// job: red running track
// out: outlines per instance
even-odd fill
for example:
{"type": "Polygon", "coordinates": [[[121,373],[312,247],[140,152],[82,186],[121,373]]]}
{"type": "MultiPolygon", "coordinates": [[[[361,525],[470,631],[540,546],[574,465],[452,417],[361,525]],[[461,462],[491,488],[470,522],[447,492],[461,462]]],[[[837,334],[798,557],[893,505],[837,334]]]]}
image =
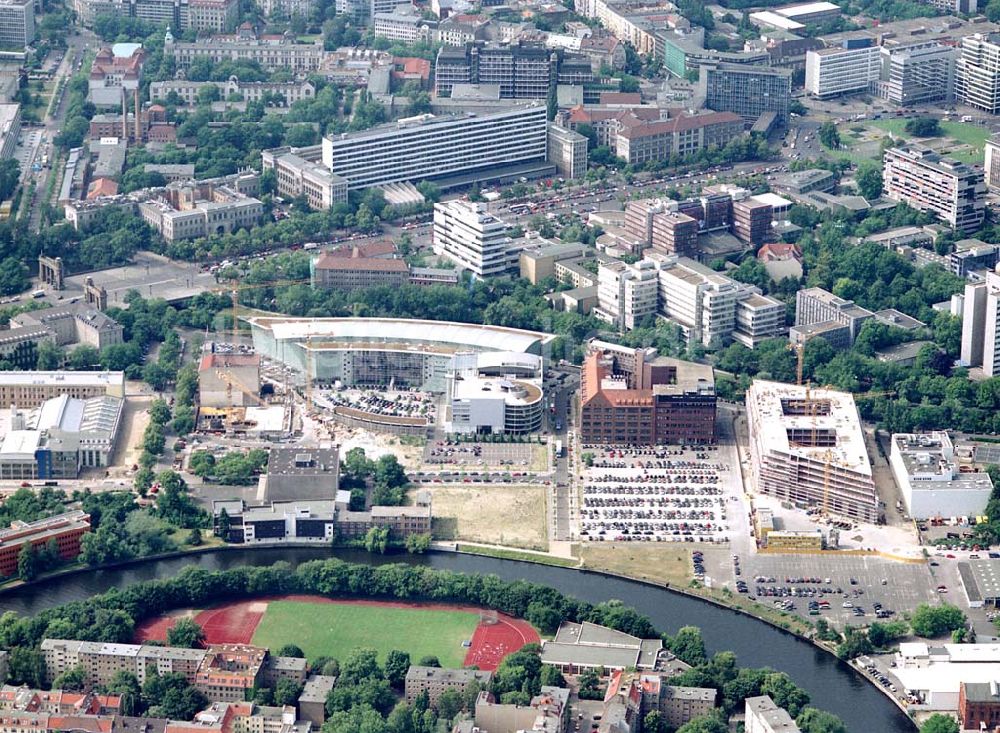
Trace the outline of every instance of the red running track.
{"type": "MultiPolygon", "coordinates": [[[[253,600],[233,602],[197,612],[192,618],[204,629],[207,644],[234,643],[251,644],[253,635],[271,600],[287,600],[318,603],[331,603],[417,609],[437,609],[466,611],[479,614],[483,609],[477,607],[428,602],[385,601],[338,599],[307,595],[264,596],[253,600]]],[[[537,643],[541,640],[534,628],[526,621],[499,613],[497,624],[479,623],[473,634],[464,662],[465,667],[474,665],[485,671],[494,671],[504,657],[531,643],[537,643]]],[[[165,641],[167,632],[179,619],[190,614],[176,613],[149,620],[136,628],[135,639],[140,642],[153,640],[165,641]]]]}

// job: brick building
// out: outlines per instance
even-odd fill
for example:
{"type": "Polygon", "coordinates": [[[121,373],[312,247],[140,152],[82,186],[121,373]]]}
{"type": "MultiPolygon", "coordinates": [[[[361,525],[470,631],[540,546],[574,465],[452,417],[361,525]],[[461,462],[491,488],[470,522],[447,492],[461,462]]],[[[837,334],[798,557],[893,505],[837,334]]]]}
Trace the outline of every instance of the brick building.
{"type": "Polygon", "coordinates": [[[986,683],[979,683],[965,682],[960,683],[958,710],[960,726],[963,730],[992,730],[1000,726],[1000,683],[994,681],[986,683]]]}
{"type": "Polygon", "coordinates": [[[18,557],[23,548],[29,544],[38,549],[44,548],[50,541],[54,541],[60,558],[64,560],[74,560],[80,553],[82,536],[91,530],[89,514],[77,510],[28,523],[15,520],[8,529],[0,530],[0,576],[8,577],[17,573],[18,557]]]}

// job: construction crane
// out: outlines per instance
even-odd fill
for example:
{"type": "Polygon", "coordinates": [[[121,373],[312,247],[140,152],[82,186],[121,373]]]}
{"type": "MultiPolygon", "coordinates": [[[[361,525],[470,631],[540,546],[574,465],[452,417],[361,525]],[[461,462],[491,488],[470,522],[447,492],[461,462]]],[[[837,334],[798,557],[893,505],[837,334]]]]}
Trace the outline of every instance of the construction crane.
{"type": "Polygon", "coordinates": [[[312,280],[307,279],[299,279],[272,281],[263,283],[232,283],[212,288],[208,292],[230,295],[232,303],[232,338],[234,345],[238,339],[239,292],[292,285],[308,284],[312,280]]]}
{"type": "Polygon", "coordinates": [[[222,369],[218,369],[215,376],[227,384],[227,399],[231,404],[232,400],[232,390],[234,386],[241,392],[256,402],[257,404],[262,406],[267,403],[263,400],[248,387],[230,373],[222,369]]]}
{"type": "Polygon", "coordinates": [[[797,357],[796,382],[798,386],[802,386],[803,382],[804,349],[805,348],[803,343],[790,343],[787,348],[792,351],[795,351],[797,357]]]}
{"type": "Polygon", "coordinates": [[[307,336],[307,342],[305,350],[305,389],[306,409],[308,413],[313,409],[312,385],[313,359],[312,342],[312,335],[307,336]]]}

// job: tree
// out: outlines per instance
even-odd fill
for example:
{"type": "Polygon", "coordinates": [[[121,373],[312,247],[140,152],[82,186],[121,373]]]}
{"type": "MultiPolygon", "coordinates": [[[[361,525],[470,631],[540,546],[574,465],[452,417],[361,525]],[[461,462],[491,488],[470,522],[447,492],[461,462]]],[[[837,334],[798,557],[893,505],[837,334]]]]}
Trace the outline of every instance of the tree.
{"type": "Polygon", "coordinates": [[[828,120],[823,123],[819,129],[818,136],[822,144],[826,147],[832,149],[838,149],[840,146],[840,137],[836,126],[832,121],[828,120]]]}
{"type": "Polygon", "coordinates": [[[431,655],[424,655],[418,662],[418,666],[432,667],[436,668],[440,668],[441,664],[437,656],[431,655]]]}
{"type": "Polygon", "coordinates": [[[766,677],[761,686],[761,694],[770,696],[776,705],[788,711],[789,715],[796,716],[810,700],[809,695],[795,684],[785,673],[775,672],[766,677]]]}
{"type": "Polygon", "coordinates": [[[385,554],[388,548],[389,540],[389,528],[376,526],[370,528],[366,533],[364,539],[364,546],[367,551],[371,553],[385,554]]]}
{"type": "MultiPolygon", "coordinates": [[[[28,268],[20,261],[14,257],[6,257],[0,264],[0,295],[13,295],[27,290],[31,283],[28,268]]],[[[11,161],[3,161],[1,164],[11,161]]]]}
{"type": "Polygon", "coordinates": [[[957,607],[946,604],[938,606],[932,606],[928,604],[920,604],[912,614],[910,622],[914,634],[928,638],[932,638],[965,626],[966,620],[965,614],[957,607]]]}
{"type": "Polygon", "coordinates": [[[148,410],[151,421],[161,426],[165,426],[171,417],[171,412],[169,407],[165,400],[161,399],[157,399],[152,402],[148,410]]]}
{"type": "Polygon", "coordinates": [[[883,188],[883,180],[881,168],[878,164],[872,161],[866,160],[860,163],[855,177],[858,187],[859,192],[865,199],[872,200],[879,198],[881,196],[883,188]]]}
{"type": "Polygon", "coordinates": [[[220,512],[216,520],[215,529],[215,534],[227,542],[231,529],[231,519],[224,507],[220,512]]]}
{"type": "Polygon", "coordinates": [[[938,118],[928,117],[915,117],[907,120],[905,124],[905,131],[918,137],[934,137],[941,134],[940,124],[938,118]]]}
{"type": "Polygon", "coordinates": [[[276,656],[299,658],[305,658],[305,653],[300,647],[294,644],[286,644],[279,649],[276,656]]]}
{"type": "Polygon", "coordinates": [[[17,576],[21,581],[28,582],[34,580],[38,572],[38,563],[37,552],[34,546],[30,543],[26,543],[22,548],[18,555],[17,570],[17,576]]]}
{"type": "Polygon", "coordinates": [[[692,626],[685,626],[680,629],[675,636],[664,636],[664,645],[677,657],[689,665],[696,665],[707,661],[707,655],[700,628],[692,626]]]}
{"type": "Polygon", "coordinates": [[[802,733],[847,733],[846,727],[838,717],[830,713],[816,709],[808,706],[795,720],[802,733]]]}
{"type": "Polygon", "coordinates": [[[677,733],[728,733],[728,726],[725,721],[721,719],[719,714],[712,714],[700,717],[692,720],[677,729],[677,733]]]}
{"type": "Polygon", "coordinates": [[[592,668],[588,668],[578,676],[579,688],[579,698],[584,699],[595,700],[603,698],[603,692],[600,677],[597,671],[592,668]]]}
{"type": "Polygon", "coordinates": [[[175,623],[167,632],[166,637],[166,641],[169,646],[188,648],[199,648],[205,643],[205,635],[202,627],[193,620],[189,618],[182,618],[175,623]]]}
{"type": "Polygon", "coordinates": [[[303,686],[292,679],[283,678],[278,680],[274,689],[274,704],[279,706],[290,705],[295,705],[299,697],[302,693],[303,686]]]}
{"type": "Polygon", "coordinates": [[[959,726],[955,719],[947,715],[939,713],[935,713],[925,720],[920,729],[920,733],[959,733],[959,726]]]}
{"type": "Polygon", "coordinates": [[[436,707],[439,717],[447,721],[451,721],[462,709],[464,704],[461,693],[455,689],[447,689],[440,694],[437,701],[436,707]]]}
{"type": "Polygon", "coordinates": [[[191,530],[186,539],[186,544],[192,547],[197,547],[203,545],[203,537],[200,529],[196,527],[191,530]]]}
{"type": "Polygon", "coordinates": [[[141,700],[141,687],[135,674],[120,669],[105,687],[109,694],[118,694],[121,698],[122,714],[127,715],[134,715],[140,712],[141,700]]]}
{"type": "Polygon", "coordinates": [[[406,536],[405,545],[407,552],[414,554],[424,554],[430,547],[432,538],[430,533],[417,533],[406,536]]]}
{"type": "Polygon", "coordinates": [[[36,368],[40,371],[50,371],[59,369],[62,363],[63,357],[63,351],[52,342],[44,341],[37,346],[37,357],[36,368]]]}
{"type": "Polygon", "coordinates": [[[64,672],[56,677],[53,681],[53,689],[76,691],[84,690],[86,686],[86,672],[81,666],[77,666],[64,672]]]}
{"type": "Polygon", "coordinates": [[[390,650],[386,656],[384,673],[386,678],[395,688],[400,689],[404,684],[407,672],[410,666],[410,657],[407,652],[396,650],[390,650]]]}

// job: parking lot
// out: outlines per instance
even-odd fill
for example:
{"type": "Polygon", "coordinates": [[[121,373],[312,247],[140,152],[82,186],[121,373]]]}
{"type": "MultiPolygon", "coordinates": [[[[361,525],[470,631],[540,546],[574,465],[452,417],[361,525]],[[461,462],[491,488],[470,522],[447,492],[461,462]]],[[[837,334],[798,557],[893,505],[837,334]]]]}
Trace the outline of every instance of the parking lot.
{"type": "Polygon", "coordinates": [[[787,555],[756,554],[743,559],[743,578],[747,583],[750,596],[757,596],[760,602],[792,601],[794,612],[804,616],[809,615],[809,601],[829,601],[830,609],[821,611],[819,615],[837,626],[866,624],[876,619],[874,604],[879,603],[884,609],[897,613],[911,609],[924,602],[936,602],[939,594],[926,564],[904,563],[873,556],[836,556],[828,554],[817,556],[803,554],[787,555]],[[758,583],[754,580],[762,576],[775,581],[758,583]],[[800,595],[770,595],[794,591],[800,595]],[[864,615],[856,615],[855,608],[863,609],[864,615]],[[786,579],[804,579],[804,582],[790,582],[786,579]]]}
{"type": "Polygon", "coordinates": [[[581,481],[580,539],[594,541],[690,542],[724,542],[729,539],[731,522],[742,514],[738,496],[742,490],[738,474],[724,458],[722,449],[716,446],[699,447],[615,448],[583,445],[582,451],[593,455],[592,465],[584,469],[581,481]]]}
{"type": "Polygon", "coordinates": [[[449,442],[445,440],[434,440],[427,443],[424,450],[424,462],[426,467],[433,469],[437,467],[457,467],[462,469],[481,468],[499,468],[510,471],[537,473],[548,470],[548,449],[546,445],[537,443],[507,443],[449,442]]]}

